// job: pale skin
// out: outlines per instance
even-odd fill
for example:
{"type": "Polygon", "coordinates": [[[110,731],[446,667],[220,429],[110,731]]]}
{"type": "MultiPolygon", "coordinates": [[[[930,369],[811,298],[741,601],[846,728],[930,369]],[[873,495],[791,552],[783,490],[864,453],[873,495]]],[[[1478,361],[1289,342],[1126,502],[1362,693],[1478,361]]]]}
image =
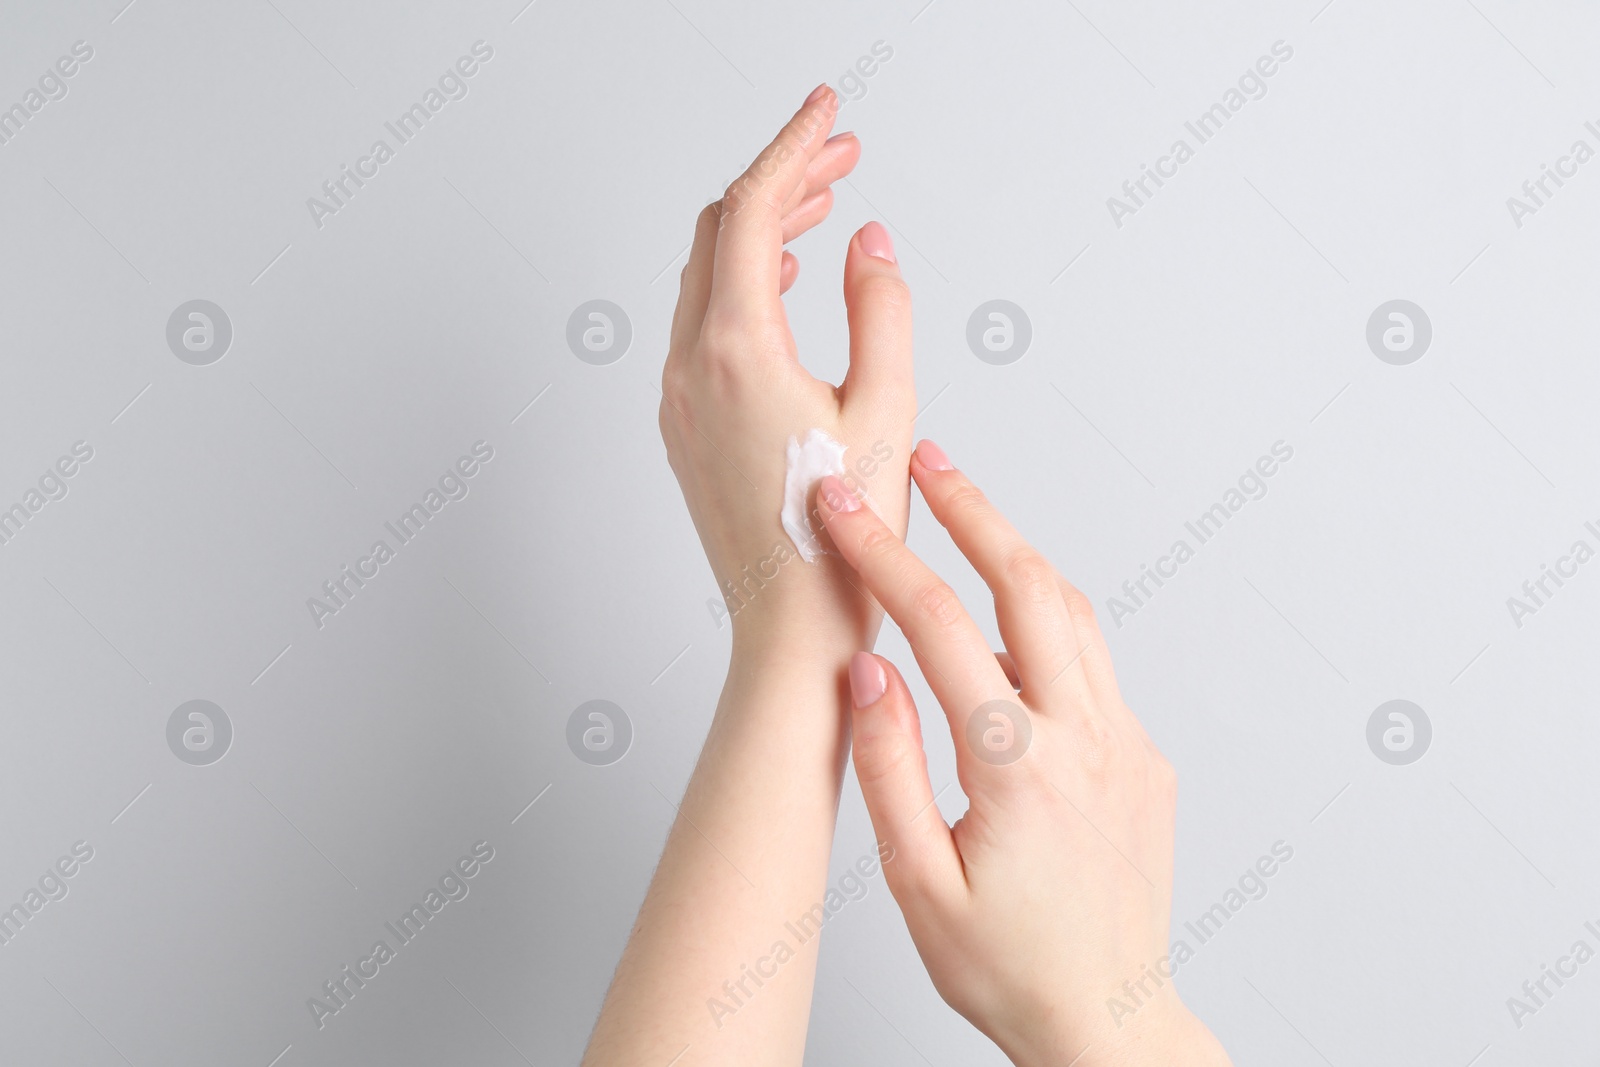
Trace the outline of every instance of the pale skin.
{"type": "MultiPolygon", "coordinates": [[[[784,924],[822,900],[848,744],[850,655],[874,642],[881,615],[839,558],[809,564],[792,558],[733,615],[730,671],[711,728],[583,1061],[585,1065],[692,1064],[798,1065],[809,1013],[818,941],[813,939],[731,1017],[715,1020],[708,1004],[785,934],[784,924]]],[[[838,99],[827,89],[801,109],[722,201],[701,212],[682,284],[663,376],[660,423],[669,456],[719,586],[753,572],[782,545],[794,552],[778,521],[788,437],[819,427],[858,455],[889,454],[861,483],[897,530],[905,530],[909,497],[908,466],[914,413],[909,296],[881,226],[869,225],[851,239],[845,256],[844,293],[852,340],[849,376],[836,388],[802,369],[780,295],[797,276],[798,262],[782,245],[827,217],[833,195],[827,186],[853,168],[861,149],[854,135],[829,140],[838,99]]]]}
{"type": "Polygon", "coordinates": [[[1229,1063],[1221,1048],[1167,982],[1131,1016],[1114,1021],[1105,1003],[1167,953],[1175,786],[1171,770],[1122,701],[1088,602],[1027,545],[934,446],[910,447],[915,408],[910,301],[887,231],[871,222],[850,239],[843,268],[851,363],[842,385],[820,382],[802,369],[780,297],[796,280],[799,262],[783,246],[828,216],[832,183],[850,172],[861,154],[854,135],[830,136],[838,99],[821,86],[721,201],[702,212],[683,279],[662,381],[661,432],[718,585],[731,594],[732,652],[727,680],[702,752],[582,1061],[585,1067],[801,1064],[820,937],[797,944],[784,925],[823,900],[844,763],[851,751],[882,853],[894,857],[881,868],[939,993],[1021,1067],[1229,1063]],[[870,652],[885,610],[905,633],[954,731],[959,779],[972,807],[952,830],[933,807],[916,710],[897,670],[870,652]],[[824,479],[814,509],[833,551],[815,563],[800,562],[778,522],[786,441],[815,427],[848,446],[849,483],[824,479]],[[904,545],[911,479],[993,591],[1007,653],[997,658],[953,595],[904,545]],[[1013,763],[988,762],[967,743],[967,718],[991,700],[1006,700],[1031,727],[1031,742],[1013,763]],[[782,939],[794,952],[757,985],[748,971],[782,939]]]}

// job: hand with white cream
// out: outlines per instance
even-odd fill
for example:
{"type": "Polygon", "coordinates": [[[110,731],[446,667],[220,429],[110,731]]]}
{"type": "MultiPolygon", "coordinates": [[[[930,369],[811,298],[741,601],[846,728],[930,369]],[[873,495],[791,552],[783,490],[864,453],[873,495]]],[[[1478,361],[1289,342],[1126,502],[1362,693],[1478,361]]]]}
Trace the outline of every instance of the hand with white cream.
{"type": "Polygon", "coordinates": [[[851,662],[854,763],[876,834],[896,858],[884,874],[933,983],[945,1000],[997,1043],[1018,1067],[1168,1067],[1218,1067],[1230,1061],[1213,1036],[1183,1005],[1174,986],[1169,936],[1176,782],[1173,771],[1122,699],[1090,601],[1035,551],[934,444],[925,441],[915,450],[910,470],[931,511],[990,588],[1006,656],[999,658],[951,589],[839,480],[822,480],[819,508],[838,550],[903,631],[948,721],[955,745],[957,775],[970,807],[953,828],[942,821],[928,773],[917,710],[903,679],[885,658],[859,651],[851,662]]]}
{"type": "Polygon", "coordinates": [[[847,668],[852,651],[871,645],[882,616],[836,554],[803,559],[818,474],[841,468],[894,531],[906,531],[911,427],[915,412],[909,298],[886,230],[872,222],[853,235],[845,252],[844,295],[850,330],[850,364],[841,386],[817,380],[801,366],[781,297],[795,279],[799,264],[783,245],[823,221],[833,204],[829,185],[851,171],[862,150],[854,135],[829,136],[838,104],[834,91],[822,85],[720,201],[701,212],[682,284],[663,373],[660,424],[671,463],[734,623],[729,673],[700,757],[592,1036],[583,1067],[800,1067],[820,938],[785,946],[781,970],[750,978],[788,934],[786,924],[823,898],[848,741],[847,668]],[[779,517],[787,510],[794,540],[779,517]]]}
{"type": "MultiPolygon", "coordinates": [[[[797,277],[799,262],[783,245],[824,220],[832,207],[831,183],[847,175],[860,158],[860,143],[852,133],[829,137],[839,103],[832,89],[820,87],[720,201],[701,211],[674,319],[661,385],[660,426],[670,459],[733,623],[736,651],[756,638],[762,646],[843,654],[870,642],[879,614],[850,581],[836,556],[802,557],[814,547],[787,532],[779,517],[785,501],[788,450],[792,440],[810,459],[843,445],[842,473],[898,533],[905,532],[909,494],[908,463],[915,404],[909,295],[884,226],[870,222],[851,238],[845,254],[844,295],[850,330],[850,366],[842,385],[819,380],[803,369],[781,298],[797,277]]],[[[819,467],[800,486],[809,513],[819,467]]]]}

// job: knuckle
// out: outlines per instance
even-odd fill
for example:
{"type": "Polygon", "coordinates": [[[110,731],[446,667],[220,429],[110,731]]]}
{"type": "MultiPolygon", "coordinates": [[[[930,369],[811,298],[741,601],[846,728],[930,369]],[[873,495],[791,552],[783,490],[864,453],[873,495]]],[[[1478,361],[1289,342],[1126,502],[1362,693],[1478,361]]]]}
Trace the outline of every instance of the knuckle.
{"type": "Polygon", "coordinates": [[[914,592],[912,599],[913,610],[935,626],[941,628],[948,628],[956,624],[966,613],[955,590],[943,581],[936,580],[924,584],[914,592]]]}
{"type": "Polygon", "coordinates": [[[857,542],[859,553],[864,560],[879,560],[890,557],[900,547],[900,542],[887,527],[877,524],[862,533],[857,542]]]}
{"type": "Polygon", "coordinates": [[[812,209],[811,214],[819,217],[830,213],[835,201],[835,194],[831,186],[816,190],[809,183],[802,181],[793,194],[796,207],[804,201],[815,197],[817,206],[812,209]]]}
{"type": "Polygon", "coordinates": [[[897,848],[894,860],[882,864],[886,881],[897,901],[922,903],[936,897],[939,887],[930,865],[913,860],[914,852],[911,848],[897,848]]]}
{"type": "Polygon", "coordinates": [[[1164,793],[1175,793],[1178,782],[1178,775],[1175,767],[1163,754],[1152,745],[1150,762],[1152,775],[1158,785],[1164,793]]]}
{"type": "Polygon", "coordinates": [[[898,868],[895,877],[898,890],[895,896],[915,901],[925,908],[930,907],[938,908],[946,896],[947,888],[936,867],[930,863],[914,861],[909,855],[897,860],[893,866],[898,868]]]}
{"type": "Polygon", "coordinates": [[[1145,769],[1145,788],[1149,803],[1154,810],[1166,813],[1175,812],[1178,792],[1178,779],[1176,769],[1155,746],[1147,741],[1145,745],[1146,750],[1145,769]]]}
{"type": "Polygon", "coordinates": [[[881,742],[874,744],[858,744],[854,750],[857,779],[863,786],[869,788],[876,785],[890,785],[906,780],[908,776],[919,769],[915,753],[907,746],[890,742],[881,742]]]}
{"type": "Polygon", "coordinates": [[[658,429],[664,442],[668,447],[668,455],[669,463],[673,462],[672,447],[672,440],[669,414],[670,410],[667,402],[664,400],[658,407],[658,429]]]}
{"type": "Polygon", "coordinates": [[[750,199],[753,193],[752,187],[753,183],[748,175],[744,175],[728,185],[721,200],[713,206],[715,214],[715,224],[718,229],[738,213],[750,199]]]}
{"type": "Polygon", "coordinates": [[[761,156],[759,162],[764,165],[768,174],[774,171],[805,151],[806,144],[816,127],[808,127],[802,119],[799,123],[791,122],[783,127],[774,141],[761,156]]]}
{"type": "Polygon", "coordinates": [[[758,206],[765,217],[762,220],[763,224],[777,226],[777,221],[784,213],[783,209],[786,198],[777,182],[769,179],[761,182],[751,202],[758,206]]]}
{"type": "Polygon", "coordinates": [[[827,125],[837,113],[838,109],[826,97],[814,106],[807,107],[784,128],[782,136],[791,136],[802,147],[810,143],[817,133],[827,125]]]}
{"type": "Polygon", "coordinates": [[[712,359],[735,356],[747,343],[745,325],[739,318],[713,306],[709,308],[701,326],[696,351],[701,355],[712,359]]]}
{"type": "Polygon", "coordinates": [[[1085,593],[1069,583],[1062,582],[1062,592],[1068,613],[1074,625],[1086,628],[1097,627],[1097,619],[1093,603],[1085,593]]]}
{"type": "Polygon", "coordinates": [[[1008,588],[1029,603],[1046,604],[1060,595],[1054,568],[1041,554],[1031,548],[1015,552],[1003,565],[1004,578],[1008,588]]]}
{"type": "Polygon", "coordinates": [[[674,345],[669,343],[667,352],[662,362],[659,384],[664,391],[669,388],[677,388],[684,384],[689,375],[688,360],[682,346],[674,345]]]}
{"type": "Polygon", "coordinates": [[[856,297],[880,310],[897,316],[909,313],[911,308],[911,294],[909,286],[902,277],[894,273],[874,271],[859,278],[856,284],[856,297]]]}
{"type": "Polygon", "coordinates": [[[1083,716],[1075,723],[1073,729],[1073,740],[1078,762],[1086,777],[1095,781],[1106,781],[1116,773],[1122,762],[1122,750],[1121,739],[1106,721],[1096,716],[1083,716]]]}
{"type": "Polygon", "coordinates": [[[953,515],[967,519],[980,519],[990,510],[990,505],[984,493],[970,482],[963,481],[949,492],[945,499],[945,504],[953,515]]]}
{"type": "Polygon", "coordinates": [[[687,388],[686,374],[678,361],[669,358],[664,364],[662,373],[661,388],[663,399],[663,418],[665,418],[667,405],[672,405],[681,407],[686,398],[687,388]]]}
{"type": "Polygon", "coordinates": [[[728,186],[720,203],[719,224],[725,223],[743,211],[753,207],[775,214],[781,206],[778,177],[782,166],[788,157],[786,151],[778,151],[779,145],[762,154],[743,175],[728,186]]]}

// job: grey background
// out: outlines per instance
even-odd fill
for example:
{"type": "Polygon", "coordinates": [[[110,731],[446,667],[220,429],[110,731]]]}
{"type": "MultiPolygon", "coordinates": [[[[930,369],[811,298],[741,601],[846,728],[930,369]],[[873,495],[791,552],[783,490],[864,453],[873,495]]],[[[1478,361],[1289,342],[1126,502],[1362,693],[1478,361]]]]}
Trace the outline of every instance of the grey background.
{"type": "MultiPolygon", "coordinates": [[[[1295,457],[1141,612],[1108,632],[1126,696],[1182,776],[1174,936],[1280,839],[1295,856],[1180,974],[1182,992],[1242,1064],[1579,1064],[1599,1055],[1600,961],[1589,964],[1518,1030],[1505,1002],[1599,920],[1594,642],[1600,563],[1591,563],[1519,629],[1505,603],[1598,519],[1594,291],[1600,162],[1592,162],[1519,229],[1505,203],[1600,118],[1592,6],[1488,1],[1181,4],[904,2],[750,6],[694,0],[313,4],[303,0],[12,3],[0,7],[0,104],[10,106],[78,39],[96,55],[0,154],[0,313],[5,317],[0,498],[9,507],[77,440],[95,455],[0,553],[0,899],[15,901],[80,838],[96,855],[0,954],[0,1062],[24,1064],[556,1064],[577,1060],[707,725],[729,646],[705,604],[717,595],[656,435],[656,384],[691,223],[820,79],[835,83],[880,40],[894,52],[839,118],[866,146],[829,222],[796,243],[803,274],[787,300],[807,367],[838,379],[847,347],[838,283],[847,235],[871,217],[890,225],[917,301],[918,434],[934,437],[1102,605],[1281,438],[1295,457]],[[481,838],[497,855],[413,944],[319,1032],[304,1003],[481,838]],[[304,604],[480,438],[496,455],[426,530],[320,630],[304,604]],[[319,231],[304,204],[480,38],[496,50],[469,86],[319,231]],[[1295,56],[1137,215],[1116,228],[1105,204],[1281,38],[1295,56]],[[591,699],[614,700],[632,719],[632,751],[610,767],[580,763],[564,743],[568,714],[591,699]],[[190,299],[214,300],[232,319],[233,348],[210,367],[180,363],[164,343],[168,314],[190,299]],[[232,751],[209,767],[181,763],[165,744],[167,716],[189,699],[214,700],[232,719],[232,751]],[[1364,344],[1368,315],[1389,299],[1415,300],[1432,318],[1433,347],[1409,367],[1384,364],[1364,344]],[[1033,347],[1006,367],[979,362],[964,344],[967,315],[992,298],[1027,309],[1033,347]],[[626,308],[635,337],[624,359],[594,367],[566,349],[567,316],[593,298],[626,308]],[[1403,697],[1427,710],[1433,747],[1409,767],[1383,764],[1365,744],[1372,709],[1403,697]]],[[[830,925],[819,974],[807,1063],[1000,1064],[1003,1058],[936,998],[880,879],[830,925]]],[[[980,609],[988,596],[917,504],[911,541],[980,609]]],[[[857,785],[846,781],[833,875],[872,845],[857,785]]],[[[949,738],[928,732],[936,788],[954,779],[949,738]]],[[[909,670],[909,652],[891,629],[879,649],[909,670]]],[[[949,819],[965,807],[954,786],[938,802],[949,819]]]]}

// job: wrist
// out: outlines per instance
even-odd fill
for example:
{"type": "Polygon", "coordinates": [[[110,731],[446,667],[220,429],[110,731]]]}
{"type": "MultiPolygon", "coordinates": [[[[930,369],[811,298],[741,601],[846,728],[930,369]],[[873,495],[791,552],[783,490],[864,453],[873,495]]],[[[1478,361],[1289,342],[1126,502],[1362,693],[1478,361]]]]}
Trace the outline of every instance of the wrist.
{"type": "Polygon", "coordinates": [[[1119,1027],[1107,1026],[1088,1036],[1077,1026],[1070,1033],[1053,1024],[1054,1020],[1042,1018],[1011,1041],[1001,1042],[1002,1049],[1017,1067],[1157,1067],[1231,1067],[1231,1060],[1209,1029],[1174,996],[1155,1012],[1156,1004],[1149,1005],[1140,1018],[1128,1019],[1119,1027]]]}
{"type": "Polygon", "coordinates": [[[882,623],[882,611],[843,571],[845,564],[836,558],[802,566],[816,566],[816,572],[803,575],[808,581],[794,581],[785,586],[769,585],[764,596],[731,605],[733,664],[748,664],[766,666],[790,665],[828,670],[858,651],[872,649],[882,623]]]}

